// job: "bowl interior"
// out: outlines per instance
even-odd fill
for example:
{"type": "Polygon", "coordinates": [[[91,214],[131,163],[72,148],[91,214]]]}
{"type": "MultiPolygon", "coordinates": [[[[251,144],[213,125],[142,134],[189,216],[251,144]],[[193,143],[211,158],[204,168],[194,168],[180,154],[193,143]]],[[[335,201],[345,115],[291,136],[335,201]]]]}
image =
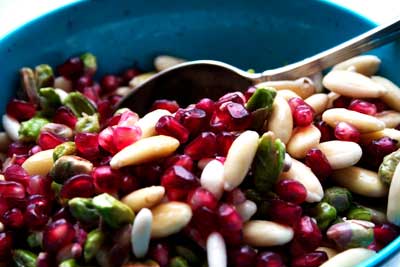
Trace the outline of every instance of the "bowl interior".
{"type": "MultiPolygon", "coordinates": [[[[189,59],[212,59],[221,60],[244,69],[252,68],[258,71],[280,66],[299,60],[331,47],[371,28],[373,23],[347,10],[324,1],[307,0],[303,1],[281,0],[277,2],[255,0],[250,3],[242,0],[218,1],[151,0],[151,5],[142,1],[120,0],[117,4],[111,0],[79,2],[57,10],[39,18],[0,39],[0,83],[2,87],[0,94],[3,100],[0,104],[0,112],[4,113],[6,102],[19,86],[18,79],[18,70],[23,66],[34,66],[41,63],[47,63],[55,66],[71,56],[89,51],[97,55],[100,67],[99,74],[114,73],[135,64],[143,69],[151,69],[154,56],[161,54],[170,54],[189,59]]],[[[374,51],[383,61],[381,73],[399,84],[400,54],[399,45],[392,44],[374,51]]],[[[400,247],[400,239],[394,243],[364,266],[373,266],[400,247]]]]}

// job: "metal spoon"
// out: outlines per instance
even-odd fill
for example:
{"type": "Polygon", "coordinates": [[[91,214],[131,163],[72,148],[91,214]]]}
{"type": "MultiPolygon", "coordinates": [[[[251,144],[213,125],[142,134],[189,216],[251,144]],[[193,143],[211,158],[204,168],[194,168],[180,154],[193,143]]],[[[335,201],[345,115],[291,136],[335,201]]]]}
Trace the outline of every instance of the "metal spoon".
{"type": "Polygon", "coordinates": [[[311,75],[357,55],[383,45],[400,37],[400,18],[395,21],[378,27],[330,49],[298,62],[282,67],[253,74],[246,72],[228,64],[222,62],[211,60],[200,60],[183,63],[165,70],[157,74],[147,81],[133,89],[119,104],[117,108],[128,107],[142,115],[146,113],[153,102],[157,99],[173,99],[182,105],[193,103],[204,97],[215,99],[228,92],[235,91],[244,91],[250,86],[261,82],[273,80],[292,80],[297,78],[311,75]]]}

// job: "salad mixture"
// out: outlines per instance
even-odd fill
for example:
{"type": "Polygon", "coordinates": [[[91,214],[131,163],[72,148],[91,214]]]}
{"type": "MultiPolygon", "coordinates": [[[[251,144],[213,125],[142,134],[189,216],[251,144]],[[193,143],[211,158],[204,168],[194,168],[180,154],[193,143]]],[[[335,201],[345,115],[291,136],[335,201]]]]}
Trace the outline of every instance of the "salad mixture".
{"type": "MultiPolygon", "coordinates": [[[[353,266],[372,256],[398,236],[400,223],[400,130],[400,89],[386,78],[375,76],[381,62],[376,56],[359,56],[338,64],[324,77],[320,74],[292,81],[276,81],[259,84],[242,93],[233,91],[217,99],[203,99],[184,107],[172,99],[156,100],[146,115],[140,118],[132,107],[115,110],[119,100],[133,88],[153,75],[134,68],[127,70],[120,75],[105,75],[98,83],[93,79],[98,65],[95,56],[87,53],[69,59],[55,69],[44,63],[33,68],[25,67],[20,70],[22,90],[8,103],[0,139],[2,170],[0,177],[0,266],[33,267],[121,266],[126,267],[334,267],[353,266]]],[[[159,71],[184,61],[168,56],[158,56],[154,67],[159,71]]]]}

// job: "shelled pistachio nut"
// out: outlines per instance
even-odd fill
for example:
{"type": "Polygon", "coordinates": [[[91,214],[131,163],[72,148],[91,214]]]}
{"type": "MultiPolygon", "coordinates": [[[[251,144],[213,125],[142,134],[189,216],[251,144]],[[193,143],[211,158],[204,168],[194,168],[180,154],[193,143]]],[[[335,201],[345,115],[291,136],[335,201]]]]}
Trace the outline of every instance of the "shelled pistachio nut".
{"type": "Polygon", "coordinates": [[[400,161],[400,149],[399,149],[385,156],[379,168],[378,173],[379,178],[385,183],[389,185],[390,184],[396,168],[400,161]]]}
{"type": "MultiPolygon", "coordinates": [[[[80,174],[90,174],[93,169],[93,164],[89,161],[83,158],[77,156],[69,155],[64,155],[57,159],[51,167],[50,171],[50,175],[55,182],[62,183],[69,178],[75,175],[80,174]]],[[[52,151],[54,155],[54,150],[52,150],[52,151]]]]}
{"type": "Polygon", "coordinates": [[[374,224],[366,221],[356,220],[348,220],[341,223],[333,224],[327,231],[327,236],[330,240],[334,241],[339,248],[344,249],[354,248],[361,247],[366,247],[372,243],[374,239],[374,232],[373,230],[374,224]]]}

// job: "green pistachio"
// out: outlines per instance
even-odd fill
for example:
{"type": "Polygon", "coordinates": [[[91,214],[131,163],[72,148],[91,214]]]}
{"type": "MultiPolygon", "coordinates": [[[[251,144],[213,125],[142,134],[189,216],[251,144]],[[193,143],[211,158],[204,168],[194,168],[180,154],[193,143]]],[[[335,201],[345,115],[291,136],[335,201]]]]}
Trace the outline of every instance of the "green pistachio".
{"type": "Polygon", "coordinates": [[[41,247],[42,244],[43,234],[42,232],[32,232],[27,238],[27,242],[30,248],[36,248],[41,247]]]}
{"type": "Polygon", "coordinates": [[[317,221],[318,225],[320,229],[325,229],[336,219],[337,215],[336,209],[331,205],[326,202],[321,202],[317,204],[318,205],[314,208],[313,213],[316,215],[314,216],[317,221]]]}
{"type": "Polygon", "coordinates": [[[52,68],[47,64],[42,64],[35,67],[35,73],[37,88],[49,87],[54,85],[54,76],[52,68]]]}
{"type": "Polygon", "coordinates": [[[29,251],[21,249],[17,249],[13,251],[13,260],[15,264],[16,267],[36,267],[36,265],[37,255],[29,251]]]}
{"type": "Polygon", "coordinates": [[[19,134],[19,138],[21,141],[28,142],[35,142],[38,137],[40,133],[42,127],[48,123],[50,122],[48,120],[44,118],[34,117],[29,120],[22,122],[18,134],[19,134]]]}
{"type": "Polygon", "coordinates": [[[84,198],[76,197],[68,201],[68,203],[69,209],[72,215],[79,221],[86,223],[94,223],[98,221],[99,217],[99,215],[95,207],[94,207],[92,199],[88,198],[84,198]]]}
{"type": "Polygon", "coordinates": [[[352,196],[350,192],[350,191],[345,188],[339,187],[332,187],[325,190],[324,197],[323,201],[324,201],[335,207],[338,213],[341,213],[349,209],[352,203],[352,196]]]}
{"type": "Polygon", "coordinates": [[[93,169],[93,164],[89,161],[83,158],[76,156],[68,155],[64,155],[57,159],[54,163],[52,168],[49,173],[55,182],[63,184],[65,180],[71,177],[78,174],[90,174],[93,169]]]}
{"type": "Polygon", "coordinates": [[[399,149],[385,156],[379,168],[378,175],[381,180],[385,183],[389,185],[390,184],[395,170],[397,166],[400,161],[400,149],[399,149]]]}
{"type": "Polygon", "coordinates": [[[346,249],[360,247],[366,247],[372,243],[374,239],[374,232],[373,230],[374,224],[366,221],[358,220],[348,220],[343,222],[332,225],[327,231],[327,237],[336,243],[337,246],[341,249],[346,249]]]}
{"type": "Polygon", "coordinates": [[[87,238],[84,245],[84,251],[83,251],[85,262],[90,262],[96,255],[103,243],[105,239],[105,235],[104,234],[101,230],[97,229],[95,229],[88,233],[87,238]]]}
{"type": "Polygon", "coordinates": [[[132,222],[135,216],[133,212],[130,207],[126,205],[117,199],[106,193],[103,193],[93,198],[93,204],[96,209],[103,219],[110,227],[114,228],[118,228],[125,224],[132,222]]]}
{"type": "Polygon", "coordinates": [[[72,111],[77,117],[81,117],[84,113],[88,115],[92,115],[96,113],[96,109],[93,105],[85,96],[78,92],[72,92],[68,94],[68,95],[64,100],[63,104],[72,110],[72,111]]]}
{"type": "Polygon", "coordinates": [[[80,58],[82,60],[84,67],[84,71],[86,74],[93,75],[97,70],[97,60],[95,56],[91,53],[88,52],[81,55],[80,58]]]}
{"type": "Polygon", "coordinates": [[[170,260],[169,267],[187,267],[189,266],[187,261],[182,257],[176,256],[178,257],[174,257],[170,260]]]}
{"type": "Polygon", "coordinates": [[[61,106],[61,100],[59,96],[54,89],[55,88],[50,87],[40,88],[39,93],[40,101],[40,105],[42,109],[43,114],[50,116],[54,114],[55,110],[60,106],[61,106]]]}
{"type": "Polygon", "coordinates": [[[36,82],[35,76],[33,70],[30,68],[25,67],[20,70],[21,81],[21,85],[25,94],[28,98],[30,103],[39,104],[39,97],[36,82]]]}
{"type": "Polygon", "coordinates": [[[347,218],[350,219],[363,220],[367,221],[371,221],[372,219],[372,215],[370,211],[362,207],[358,206],[353,206],[355,207],[350,208],[347,214],[347,218]]]}
{"type": "Polygon", "coordinates": [[[79,267],[79,266],[75,259],[68,259],[63,261],[57,266],[60,267],[79,267]]]}
{"type": "Polygon", "coordinates": [[[96,133],[100,131],[100,126],[98,113],[96,113],[92,115],[83,114],[83,117],[78,118],[78,120],[75,127],[76,132],[83,132],[96,133]]]}
{"type": "Polygon", "coordinates": [[[199,258],[193,251],[186,247],[182,246],[176,246],[175,249],[177,255],[182,257],[187,261],[190,266],[198,266],[200,262],[200,260],[199,258]]]}
{"type": "Polygon", "coordinates": [[[48,123],[42,127],[40,131],[43,132],[49,132],[54,134],[65,139],[70,140],[72,139],[74,135],[73,130],[69,127],[63,124],[55,123],[48,123]]]}
{"type": "Polygon", "coordinates": [[[266,109],[268,112],[271,111],[273,103],[277,93],[275,89],[271,87],[266,87],[264,88],[260,87],[262,88],[257,88],[256,90],[247,102],[246,105],[246,109],[250,111],[254,111],[258,109],[266,109]]]}
{"type": "Polygon", "coordinates": [[[76,147],[75,142],[69,141],[70,142],[65,142],[55,147],[53,153],[53,158],[54,162],[58,160],[61,157],[67,155],[74,155],[76,152],[76,147]]]}

